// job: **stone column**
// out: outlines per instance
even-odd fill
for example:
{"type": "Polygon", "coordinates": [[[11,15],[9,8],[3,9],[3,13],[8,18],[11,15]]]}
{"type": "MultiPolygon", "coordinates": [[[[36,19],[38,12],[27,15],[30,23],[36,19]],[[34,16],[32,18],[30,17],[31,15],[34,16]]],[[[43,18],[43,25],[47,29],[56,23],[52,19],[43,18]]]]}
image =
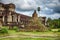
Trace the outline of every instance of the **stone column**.
{"type": "Polygon", "coordinates": [[[4,21],[4,15],[3,17],[3,23],[4,21]]]}
{"type": "Polygon", "coordinates": [[[8,22],[12,22],[12,15],[8,15],[8,22]]]}
{"type": "Polygon", "coordinates": [[[20,15],[18,15],[18,22],[20,22],[20,15]]]}

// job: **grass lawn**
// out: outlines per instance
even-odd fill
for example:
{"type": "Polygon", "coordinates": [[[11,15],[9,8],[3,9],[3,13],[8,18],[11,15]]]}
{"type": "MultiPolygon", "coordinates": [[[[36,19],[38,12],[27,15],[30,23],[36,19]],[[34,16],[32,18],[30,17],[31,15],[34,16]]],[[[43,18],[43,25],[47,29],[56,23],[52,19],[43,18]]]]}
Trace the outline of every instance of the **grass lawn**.
{"type": "MultiPolygon", "coordinates": [[[[5,36],[17,36],[17,37],[7,37],[7,38],[1,38],[1,34],[0,34],[0,40],[60,40],[60,37],[55,37],[55,36],[60,36],[60,32],[52,32],[52,31],[49,31],[49,32],[17,32],[15,30],[8,30],[8,35],[5,35],[5,36]],[[40,36],[54,36],[54,37],[42,37],[42,38],[40,36]],[[34,38],[34,36],[38,36],[39,38],[34,38]],[[26,36],[26,37],[23,37],[23,36],[26,36]],[[21,37],[22,36],[22,37],[21,37]]],[[[2,33],[3,37],[4,37],[4,35],[2,33]]]]}
{"type": "Polygon", "coordinates": [[[60,32],[54,32],[50,31],[46,32],[17,32],[13,30],[9,30],[9,35],[17,35],[15,34],[24,35],[43,35],[50,36],[54,36],[59,34],[60,36],[60,32]]]}
{"type": "Polygon", "coordinates": [[[0,39],[1,40],[57,40],[54,38],[25,38],[17,37],[15,38],[6,38],[0,39]]]}

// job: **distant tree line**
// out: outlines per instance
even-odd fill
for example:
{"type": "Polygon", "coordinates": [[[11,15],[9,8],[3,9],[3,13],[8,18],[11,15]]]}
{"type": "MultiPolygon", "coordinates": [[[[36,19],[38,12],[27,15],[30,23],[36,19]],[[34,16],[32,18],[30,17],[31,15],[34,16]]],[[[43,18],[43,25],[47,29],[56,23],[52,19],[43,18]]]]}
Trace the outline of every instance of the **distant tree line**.
{"type": "Polygon", "coordinates": [[[48,18],[47,23],[48,27],[53,28],[60,28],[60,18],[58,19],[53,19],[53,20],[50,18],[48,18]]]}

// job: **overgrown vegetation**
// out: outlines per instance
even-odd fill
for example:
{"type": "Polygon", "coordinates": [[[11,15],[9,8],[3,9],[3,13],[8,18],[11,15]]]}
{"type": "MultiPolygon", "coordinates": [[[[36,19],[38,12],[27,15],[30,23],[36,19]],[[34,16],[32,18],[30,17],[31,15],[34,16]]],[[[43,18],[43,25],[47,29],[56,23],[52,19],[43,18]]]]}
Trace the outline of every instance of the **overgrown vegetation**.
{"type": "Polygon", "coordinates": [[[48,18],[47,23],[48,23],[48,27],[51,28],[60,28],[60,18],[58,19],[53,19],[53,20],[50,18],[48,18]]]}
{"type": "Polygon", "coordinates": [[[42,23],[38,18],[35,22],[32,18],[31,21],[28,25],[27,29],[29,29],[30,31],[30,29],[37,32],[43,32],[48,30],[48,28],[43,24],[42,23]]]}
{"type": "Polygon", "coordinates": [[[6,28],[0,28],[0,34],[7,34],[8,33],[8,29],[6,28]]]}

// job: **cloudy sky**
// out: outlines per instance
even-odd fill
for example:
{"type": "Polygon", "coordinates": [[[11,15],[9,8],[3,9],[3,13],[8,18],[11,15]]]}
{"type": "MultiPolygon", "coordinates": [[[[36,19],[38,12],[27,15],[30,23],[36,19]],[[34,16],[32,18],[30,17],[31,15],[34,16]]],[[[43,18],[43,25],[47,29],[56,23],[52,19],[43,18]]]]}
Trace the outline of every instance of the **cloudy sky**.
{"type": "Polygon", "coordinates": [[[53,19],[55,19],[60,18],[60,0],[0,0],[0,2],[5,3],[5,4],[12,3],[16,5],[16,10],[15,11],[22,14],[30,16],[33,14],[34,10],[37,10],[37,6],[38,7],[40,7],[40,11],[39,12],[37,11],[39,17],[40,16],[46,16],[48,18],[49,17],[53,19]]]}

